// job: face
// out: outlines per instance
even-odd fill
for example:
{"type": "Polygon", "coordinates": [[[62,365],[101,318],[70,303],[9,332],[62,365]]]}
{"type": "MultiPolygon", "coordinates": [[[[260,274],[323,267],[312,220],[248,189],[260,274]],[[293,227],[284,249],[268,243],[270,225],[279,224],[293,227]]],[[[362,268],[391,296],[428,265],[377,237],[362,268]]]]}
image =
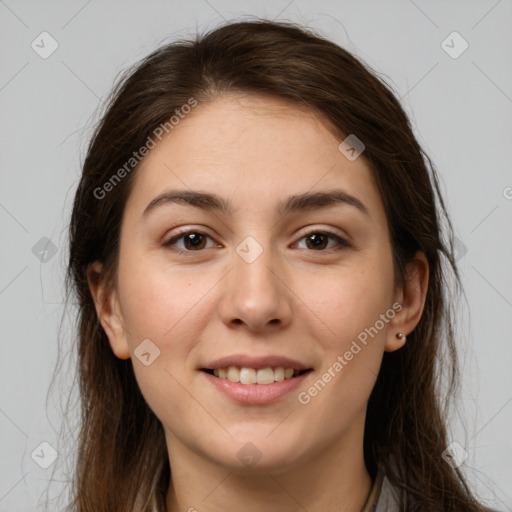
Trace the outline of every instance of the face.
{"type": "Polygon", "coordinates": [[[318,458],[327,448],[360,446],[367,402],[378,373],[383,353],[402,347],[395,333],[409,330],[403,291],[395,288],[390,240],[384,208],[370,170],[362,156],[350,161],[337,147],[342,140],[334,136],[320,116],[267,97],[229,95],[196,107],[151,151],[141,164],[123,216],[117,286],[111,297],[111,311],[101,318],[116,357],[131,358],[138,383],[149,405],[164,426],[170,455],[190,453],[221,466],[248,470],[257,458],[259,466],[277,471],[318,458]]]}

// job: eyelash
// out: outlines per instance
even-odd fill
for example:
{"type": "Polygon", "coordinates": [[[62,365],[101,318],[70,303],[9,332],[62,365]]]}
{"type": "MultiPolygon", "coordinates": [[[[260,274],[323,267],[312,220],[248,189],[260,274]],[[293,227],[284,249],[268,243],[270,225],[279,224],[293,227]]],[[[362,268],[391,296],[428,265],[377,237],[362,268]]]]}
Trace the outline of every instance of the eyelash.
{"type": "MultiPolygon", "coordinates": [[[[344,239],[332,232],[320,230],[312,230],[302,236],[299,240],[300,241],[314,234],[319,234],[327,236],[327,237],[335,240],[339,244],[338,248],[332,248],[315,251],[316,250],[310,250],[310,252],[327,252],[333,249],[337,251],[352,247],[352,245],[344,239]]],[[[196,250],[198,251],[181,249],[172,245],[185,236],[192,233],[200,235],[212,239],[209,235],[197,230],[188,230],[177,234],[162,244],[164,247],[168,247],[180,254],[185,253],[189,253],[200,252],[205,249],[196,250]]]]}

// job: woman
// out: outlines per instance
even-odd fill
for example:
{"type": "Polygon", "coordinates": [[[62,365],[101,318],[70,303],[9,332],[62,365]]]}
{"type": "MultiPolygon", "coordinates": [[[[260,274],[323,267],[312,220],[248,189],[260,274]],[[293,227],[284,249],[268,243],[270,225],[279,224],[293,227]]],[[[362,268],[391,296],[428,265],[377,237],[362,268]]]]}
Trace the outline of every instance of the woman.
{"type": "Polygon", "coordinates": [[[114,91],[88,150],[71,217],[68,286],[79,298],[79,368],[82,416],[72,511],[266,510],[271,511],[486,511],[472,495],[459,468],[465,450],[448,439],[437,363],[442,357],[448,374],[448,397],[455,387],[456,359],[447,274],[459,279],[451,248],[441,232],[442,215],[451,241],[451,228],[432,165],[416,141],[407,118],[390,89],[349,52],[295,24],[259,21],[228,24],[194,41],[179,41],[156,50],[125,76],[114,91]]]}

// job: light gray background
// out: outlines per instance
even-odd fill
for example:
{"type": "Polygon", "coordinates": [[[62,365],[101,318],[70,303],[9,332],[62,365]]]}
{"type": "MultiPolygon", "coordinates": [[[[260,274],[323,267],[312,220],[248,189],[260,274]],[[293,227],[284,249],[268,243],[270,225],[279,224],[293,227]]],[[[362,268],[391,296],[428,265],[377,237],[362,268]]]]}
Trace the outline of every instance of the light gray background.
{"type": "MultiPolygon", "coordinates": [[[[463,466],[477,493],[500,510],[512,510],[512,442],[509,435],[512,417],[511,340],[509,323],[512,317],[511,234],[512,204],[512,1],[335,1],[277,0],[264,2],[213,0],[133,2],[0,0],[0,50],[1,162],[0,221],[2,240],[0,275],[1,338],[0,377],[0,433],[2,441],[0,467],[0,512],[43,510],[38,503],[49,479],[65,480],[64,465],[73,461],[60,434],[59,396],[45,403],[57,352],[57,336],[63,310],[62,278],[67,255],[65,230],[94,114],[118,73],[163,42],[248,15],[298,21],[317,28],[389,78],[412,119],[417,135],[438,168],[458,238],[462,276],[470,307],[470,315],[461,316],[460,348],[464,363],[462,389],[463,416],[455,418],[452,439],[463,445],[470,455],[463,466]],[[42,59],[30,46],[43,30],[49,32],[60,46],[48,59],[42,59]],[[446,53],[440,43],[455,30],[469,43],[469,48],[456,60],[446,53]],[[58,248],[56,255],[42,263],[31,250],[45,236],[58,248]],[[45,470],[30,457],[37,447],[41,460],[52,452],[41,442],[48,442],[60,453],[55,463],[45,470]]],[[[64,342],[71,343],[72,310],[64,325],[64,342]]],[[[68,395],[67,385],[61,385],[63,397],[68,395]]]]}

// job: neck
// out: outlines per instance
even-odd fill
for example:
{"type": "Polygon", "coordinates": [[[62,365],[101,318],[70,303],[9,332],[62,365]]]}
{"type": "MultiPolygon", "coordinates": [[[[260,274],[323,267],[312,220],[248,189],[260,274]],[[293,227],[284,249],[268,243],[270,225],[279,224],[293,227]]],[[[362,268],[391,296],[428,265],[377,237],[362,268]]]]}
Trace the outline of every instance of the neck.
{"type": "Polygon", "coordinates": [[[166,431],[167,445],[170,456],[171,478],[166,501],[167,512],[189,511],[211,512],[221,510],[228,512],[242,510],[249,512],[261,512],[262,508],[267,512],[295,512],[300,509],[315,512],[337,511],[342,512],[361,512],[368,498],[373,483],[364,463],[362,436],[363,430],[360,425],[353,425],[343,438],[326,446],[322,451],[307,455],[289,464],[278,467],[264,467],[259,465],[243,469],[218,464],[191,451],[166,431]]]}

